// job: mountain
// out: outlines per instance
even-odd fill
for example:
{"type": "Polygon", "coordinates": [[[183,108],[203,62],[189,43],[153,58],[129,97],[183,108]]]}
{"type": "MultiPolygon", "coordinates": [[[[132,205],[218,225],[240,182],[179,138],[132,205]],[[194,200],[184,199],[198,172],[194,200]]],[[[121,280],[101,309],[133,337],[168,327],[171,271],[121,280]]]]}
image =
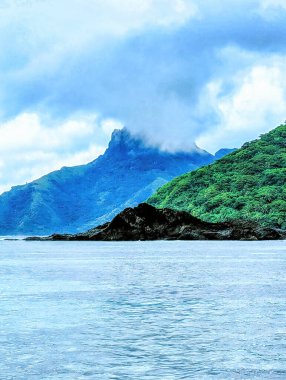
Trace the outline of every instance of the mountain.
{"type": "Polygon", "coordinates": [[[230,149],[223,148],[219,150],[214,154],[216,155],[214,155],[216,160],[217,160],[225,156],[226,155],[231,153],[237,150],[236,148],[230,149]]]}
{"type": "Polygon", "coordinates": [[[59,241],[65,240],[72,241],[84,241],[88,240],[95,241],[127,241],[150,240],[273,240],[284,239],[286,236],[286,231],[264,227],[258,225],[254,223],[244,222],[212,223],[204,222],[188,213],[183,211],[177,211],[169,209],[158,209],[145,203],[143,203],[134,208],[127,208],[120,213],[110,222],[92,229],[84,233],[76,234],[56,234],[46,237],[32,237],[25,239],[28,241],[38,240],[59,241]]]}
{"type": "Polygon", "coordinates": [[[255,140],[245,144],[239,149],[210,165],[187,174],[178,177],[158,190],[148,201],[151,205],[161,208],[168,207],[177,210],[189,211],[195,216],[210,222],[219,222],[234,219],[244,219],[256,221],[268,226],[286,229],[286,125],[281,125],[275,129],[255,140]]]}
{"type": "Polygon", "coordinates": [[[193,170],[210,163],[215,159],[213,155],[196,147],[190,152],[169,153],[149,145],[138,137],[131,136],[127,129],[114,131],[108,147],[105,153],[89,164],[75,167],[64,167],[26,185],[14,187],[0,196],[0,234],[49,234],[55,232],[70,232],[83,231],[94,226],[105,222],[127,207],[136,205],[149,197],[158,188],[180,174],[193,170]]]}

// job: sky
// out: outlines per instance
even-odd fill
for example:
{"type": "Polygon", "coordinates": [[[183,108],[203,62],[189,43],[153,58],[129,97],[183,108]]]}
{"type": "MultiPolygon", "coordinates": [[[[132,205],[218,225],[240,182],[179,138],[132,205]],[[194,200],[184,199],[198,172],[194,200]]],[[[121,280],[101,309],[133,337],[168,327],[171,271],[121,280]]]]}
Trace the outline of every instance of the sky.
{"type": "Polygon", "coordinates": [[[0,193],[17,184],[23,184],[60,167],[88,163],[104,152],[113,130],[125,126],[133,133],[142,135],[151,143],[169,151],[190,150],[194,143],[212,153],[223,147],[237,147],[284,122],[286,117],[286,0],[0,0],[0,193]]]}

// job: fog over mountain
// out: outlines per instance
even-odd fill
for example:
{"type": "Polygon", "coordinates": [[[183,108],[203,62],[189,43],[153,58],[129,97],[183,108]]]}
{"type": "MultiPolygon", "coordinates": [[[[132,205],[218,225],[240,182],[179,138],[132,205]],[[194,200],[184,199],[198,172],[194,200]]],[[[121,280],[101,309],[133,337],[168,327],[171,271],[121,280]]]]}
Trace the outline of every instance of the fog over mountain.
{"type": "Polygon", "coordinates": [[[23,183],[62,166],[86,163],[106,149],[112,129],[110,125],[125,126],[133,133],[144,135],[149,142],[171,152],[188,150],[195,144],[213,153],[223,146],[237,147],[284,121],[286,116],[286,56],[285,47],[286,27],[285,23],[286,9],[285,2],[280,0],[123,0],[33,0],[28,1],[4,0],[0,7],[0,149],[0,190],[8,189],[13,184],[23,183]]]}

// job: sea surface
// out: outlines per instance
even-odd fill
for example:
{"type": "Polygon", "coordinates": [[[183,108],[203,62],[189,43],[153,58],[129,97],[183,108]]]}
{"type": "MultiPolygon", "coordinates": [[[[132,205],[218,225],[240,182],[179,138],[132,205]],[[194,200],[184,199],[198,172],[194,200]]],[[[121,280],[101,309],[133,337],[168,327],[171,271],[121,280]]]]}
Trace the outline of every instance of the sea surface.
{"type": "Polygon", "coordinates": [[[83,242],[42,242],[0,241],[0,380],[57,380],[104,379],[129,380],[230,379],[286,379],[286,242],[140,242],[118,243],[83,242]]]}

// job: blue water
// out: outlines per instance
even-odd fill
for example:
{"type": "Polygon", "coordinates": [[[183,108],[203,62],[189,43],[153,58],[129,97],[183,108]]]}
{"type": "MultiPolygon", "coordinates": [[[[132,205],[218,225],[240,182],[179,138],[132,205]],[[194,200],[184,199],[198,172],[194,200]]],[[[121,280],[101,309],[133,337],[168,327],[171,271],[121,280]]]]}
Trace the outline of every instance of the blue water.
{"type": "Polygon", "coordinates": [[[82,379],[155,380],[200,379],[286,379],[286,242],[138,242],[134,243],[40,242],[8,242],[0,241],[0,380],[82,379]]]}

